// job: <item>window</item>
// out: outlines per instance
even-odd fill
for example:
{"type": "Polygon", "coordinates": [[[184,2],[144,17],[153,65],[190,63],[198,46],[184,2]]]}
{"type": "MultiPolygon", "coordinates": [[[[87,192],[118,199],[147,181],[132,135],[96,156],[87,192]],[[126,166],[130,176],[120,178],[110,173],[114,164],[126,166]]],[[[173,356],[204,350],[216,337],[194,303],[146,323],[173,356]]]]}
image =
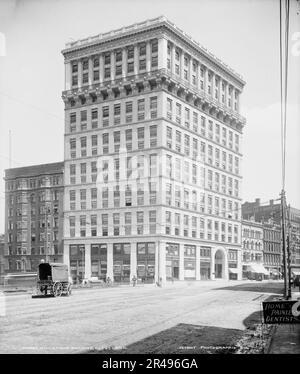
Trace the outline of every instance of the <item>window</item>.
{"type": "Polygon", "coordinates": [[[109,106],[103,106],[102,111],[103,118],[108,118],[109,116],[109,106]]]}
{"type": "Polygon", "coordinates": [[[146,59],[143,59],[139,60],[139,70],[145,70],[146,68],[146,59]]]}
{"type": "Polygon", "coordinates": [[[72,63],[72,72],[73,74],[78,72],[78,65],[77,61],[73,62],[72,63]]]}
{"type": "Polygon", "coordinates": [[[167,98],[167,118],[171,120],[172,120],[172,100],[169,98],[167,98]]]}
{"type": "Polygon", "coordinates": [[[128,62],[127,65],[127,73],[130,73],[134,72],[134,62],[128,62]]]}
{"type": "Polygon", "coordinates": [[[127,59],[131,59],[134,58],[134,48],[133,46],[129,46],[127,49],[127,59]]]}
{"type": "Polygon", "coordinates": [[[181,124],[181,104],[177,103],[176,104],[176,122],[179,124],[181,124]]]}
{"type": "Polygon", "coordinates": [[[121,105],[119,104],[115,104],[114,107],[114,114],[115,116],[119,116],[121,111],[121,105]]]}
{"type": "Polygon", "coordinates": [[[151,68],[156,68],[158,65],[158,56],[152,56],[151,59],[151,68]]]}
{"type": "Polygon", "coordinates": [[[146,44],[144,43],[140,45],[139,48],[139,55],[142,56],[146,55],[146,44]]]}
{"type": "Polygon", "coordinates": [[[149,127],[150,137],[150,147],[154,147],[157,146],[157,125],[152,125],[149,127]]]}

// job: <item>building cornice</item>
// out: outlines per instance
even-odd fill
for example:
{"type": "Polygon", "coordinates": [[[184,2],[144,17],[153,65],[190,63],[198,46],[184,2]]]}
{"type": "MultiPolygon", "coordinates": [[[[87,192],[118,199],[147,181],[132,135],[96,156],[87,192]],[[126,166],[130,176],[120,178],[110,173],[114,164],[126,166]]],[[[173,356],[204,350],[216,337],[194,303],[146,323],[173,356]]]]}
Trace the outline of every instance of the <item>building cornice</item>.
{"type": "Polygon", "coordinates": [[[151,19],[125,27],[101,34],[72,42],[66,44],[66,48],[61,51],[66,60],[77,58],[92,54],[97,53],[100,46],[108,49],[119,48],[131,43],[137,43],[145,39],[159,36],[162,37],[161,30],[168,31],[168,36],[171,34],[176,42],[184,42],[187,49],[191,54],[198,54],[203,61],[212,66],[217,72],[233,79],[240,89],[246,84],[242,77],[226,64],[218,58],[190,36],[165,17],[161,16],[153,19],[151,19]]]}

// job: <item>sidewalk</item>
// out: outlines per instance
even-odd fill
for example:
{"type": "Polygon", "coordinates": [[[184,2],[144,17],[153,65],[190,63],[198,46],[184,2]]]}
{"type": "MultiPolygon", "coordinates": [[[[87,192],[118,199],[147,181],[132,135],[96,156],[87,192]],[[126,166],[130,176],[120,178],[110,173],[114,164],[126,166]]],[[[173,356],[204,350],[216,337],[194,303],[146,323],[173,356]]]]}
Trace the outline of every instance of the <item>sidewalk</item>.
{"type": "MultiPolygon", "coordinates": [[[[300,324],[288,325],[281,324],[283,325],[277,325],[273,334],[267,354],[300,354],[300,324]]],[[[295,300],[300,299],[300,292],[294,292],[292,289],[292,299],[295,300]]]]}

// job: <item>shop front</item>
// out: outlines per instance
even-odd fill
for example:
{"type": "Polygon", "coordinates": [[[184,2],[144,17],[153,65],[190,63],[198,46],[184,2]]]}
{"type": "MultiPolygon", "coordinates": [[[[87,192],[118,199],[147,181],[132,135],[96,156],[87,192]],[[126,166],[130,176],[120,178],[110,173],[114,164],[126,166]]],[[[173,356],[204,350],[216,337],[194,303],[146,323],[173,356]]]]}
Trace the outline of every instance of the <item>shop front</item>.
{"type": "Polygon", "coordinates": [[[91,247],[91,272],[92,277],[96,277],[100,280],[106,281],[107,267],[107,245],[105,244],[92,244],[91,247]]]}
{"type": "Polygon", "coordinates": [[[247,278],[251,280],[255,280],[260,281],[264,279],[268,279],[270,275],[270,272],[264,267],[262,263],[250,263],[252,264],[248,264],[246,268],[246,272],[247,278]]]}
{"type": "Polygon", "coordinates": [[[270,279],[277,280],[281,279],[281,273],[279,269],[273,268],[268,268],[267,270],[269,271],[270,275],[270,279]]]}
{"type": "Polygon", "coordinates": [[[166,279],[169,280],[179,280],[179,244],[171,243],[166,243],[166,279]]]}
{"type": "Polygon", "coordinates": [[[117,243],[113,244],[113,270],[114,282],[119,283],[129,283],[130,281],[130,256],[131,244],[129,243],[117,243]]]}
{"type": "Polygon", "coordinates": [[[238,273],[237,264],[231,263],[229,263],[228,266],[229,276],[229,280],[237,280],[238,278],[238,273]]]}
{"type": "Polygon", "coordinates": [[[155,242],[146,242],[144,243],[137,243],[137,277],[141,282],[146,283],[154,283],[155,271],[155,242]]]}
{"type": "Polygon", "coordinates": [[[190,245],[184,245],[184,279],[191,280],[195,280],[196,278],[196,246],[190,245]]]}
{"type": "Polygon", "coordinates": [[[206,280],[211,279],[211,247],[200,246],[200,279],[202,280],[206,280]]]}
{"type": "Polygon", "coordinates": [[[70,266],[70,271],[72,279],[74,284],[78,284],[81,283],[84,278],[85,270],[85,246],[83,245],[71,245],[69,246],[70,266]]]}
{"type": "Polygon", "coordinates": [[[228,252],[228,279],[231,280],[238,280],[238,255],[237,250],[231,249],[229,249],[228,252]]]}

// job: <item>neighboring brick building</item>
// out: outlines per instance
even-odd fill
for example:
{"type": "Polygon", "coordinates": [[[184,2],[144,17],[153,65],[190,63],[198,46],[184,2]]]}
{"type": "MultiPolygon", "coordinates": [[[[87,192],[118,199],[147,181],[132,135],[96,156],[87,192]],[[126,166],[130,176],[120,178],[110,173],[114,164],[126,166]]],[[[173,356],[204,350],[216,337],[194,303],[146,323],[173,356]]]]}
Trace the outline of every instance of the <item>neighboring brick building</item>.
{"type": "Polygon", "coordinates": [[[5,170],[5,251],[4,255],[5,261],[5,272],[29,272],[36,271],[38,265],[42,259],[52,262],[63,262],[63,256],[63,191],[63,162],[9,169],[5,170]]]}
{"type": "Polygon", "coordinates": [[[281,229],[279,225],[273,223],[271,219],[267,222],[264,222],[263,226],[264,234],[264,264],[267,270],[269,270],[271,277],[276,278],[282,275],[283,267],[281,237],[281,229]]]}
{"type": "Polygon", "coordinates": [[[242,243],[243,247],[242,252],[243,278],[247,278],[251,279],[256,278],[262,275],[265,276],[269,275],[269,272],[264,268],[263,255],[263,225],[250,219],[249,221],[243,220],[242,223],[242,243]]]}
{"type": "Polygon", "coordinates": [[[63,96],[65,107],[65,205],[64,250],[65,262],[70,264],[73,278],[96,276],[127,282],[134,274],[149,281],[172,279],[186,279],[229,278],[230,273],[241,278],[241,163],[242,157],[241,142],[245,120],[240,114],[240,97],[245,83],[239,75],[164,17],[161,17],[67,44],[63,52],[65,67],[65,89],[63,96]]]}
{"type": "Polygon", "coordinates": [[[0,235],[0,285],[2,282],[2,278],[4,274],[4,245],[5,247],[4,235],[0,235]]]}
{"type": "MultiPolygon", "coordinates": [[[[268,229],[269,221],[273,222],[275,226],[274,230],[276,231],[281,224],[281,208],[280,199],[274,200],[270,200],[269,203],[261,204],[260,199],[256,199],[255,202],[245,202],[242,206],[242,211],[243,219],[247,219],[254,218],[254,220],[258,222],[267,223],[267,227],[268,229]]],[[[290,228],[290,235],[291,241],[290,245],[291,269],[294,274],[300,274],[300,210],[292,207],[288,207],[287,212],[287,217],[289,216],[291,220],[286,219],[287,229],[288,231],[290,228]]],[[[278,234],[273,233],[277,238],[276,240],[278,244],[278,234]]],[[[276,256],[274,252],[274,259],[278,260],[278,255],[276,256]]],[[[270,258],[271,253],[270,252],[266,258],[270,258]]],[[[278,248],[278,245],[275,246],[278,248]]]]}

